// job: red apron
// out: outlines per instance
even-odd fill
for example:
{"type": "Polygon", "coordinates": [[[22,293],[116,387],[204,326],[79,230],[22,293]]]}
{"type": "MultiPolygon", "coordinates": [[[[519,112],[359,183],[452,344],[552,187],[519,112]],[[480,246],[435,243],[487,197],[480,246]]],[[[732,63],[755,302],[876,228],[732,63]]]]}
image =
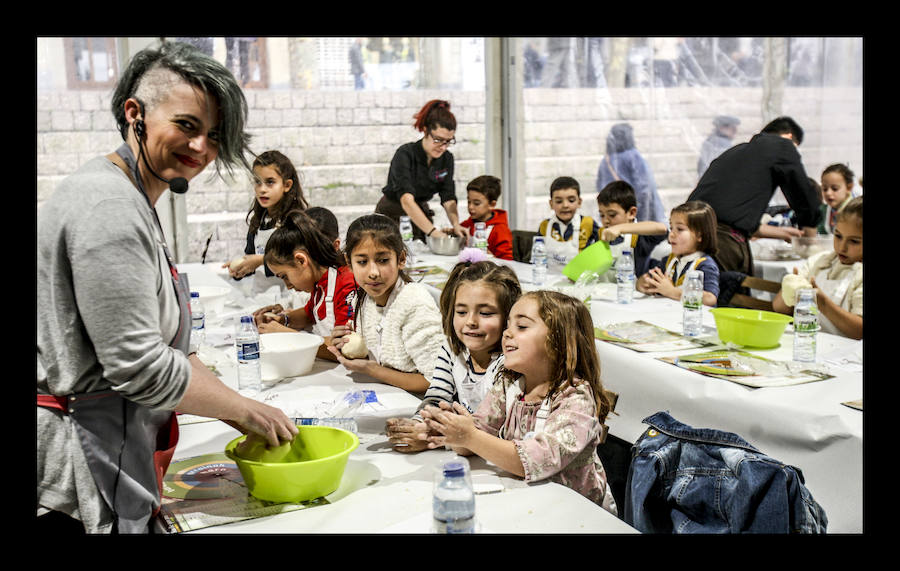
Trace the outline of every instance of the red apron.
{"type": "MultiPolygon", "coordinates": [[[[142,533],[147,531],[150,519],[158,513],[161,503],[163,478],[171,461],[179,436],[179,427],[175,412],[149,408],[127,399],[112,389],[95,392],[60,396],[56,395],[37,394],[37,405],[58,410],[70,417],[75,427],[91,472],[100,493],[114,514],[116,530],[126,533],[142,533]]],[[[188,355],[191,326],[188,289],[186,277],[178,274],[169,254],[167,247],[163,245],[169,264],[180,310],[179,327],[170,345],[188,355]]]]}

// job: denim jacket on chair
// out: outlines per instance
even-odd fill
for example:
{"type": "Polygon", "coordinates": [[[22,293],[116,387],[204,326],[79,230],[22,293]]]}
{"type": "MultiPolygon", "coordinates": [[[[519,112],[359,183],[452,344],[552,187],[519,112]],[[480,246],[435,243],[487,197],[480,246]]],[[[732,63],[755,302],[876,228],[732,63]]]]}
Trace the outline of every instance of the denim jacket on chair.
{"type": "Polygon", "coordinates": [[[735,434],[712,429],[694,428],[681,423],[665,412],[659,412],[642,420],[650,426],[634,445],[627,480],[623,520],[643,533],[826,533],[827,519],[825,512],[815,501],[805,486],[801,471],[764,454],[735,434]]]}

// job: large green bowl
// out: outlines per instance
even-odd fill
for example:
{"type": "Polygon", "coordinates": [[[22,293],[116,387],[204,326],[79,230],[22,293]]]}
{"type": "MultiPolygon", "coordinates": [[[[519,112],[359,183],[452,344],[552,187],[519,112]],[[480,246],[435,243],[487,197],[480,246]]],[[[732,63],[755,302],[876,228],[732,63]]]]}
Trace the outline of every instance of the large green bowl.
{"type": "Polygon", "coordinates": [[[719,337],[722,342],[730,342],[738,345],[757,348],[773,348],[778,346],[787,324],[793,320],[791,316],[773,312],[749,309],[720,307],[711,309],[719,337]]]}
{"type": "Polygon", "coordinates": [[[332,493],[339,487],[350,453],[359,446],[358,437],[351,432],[328,426],[305,425],[298,427],[299,432],[292,441],[290,454],[280,454],[285,461],[269,462],[250,460],[235,453],[235,448],[246,436],[237,437],[226,445],[225,454],[235,462],[250,493],[258,499],[279,503],[297,503],[318,498],[332,493]]]}

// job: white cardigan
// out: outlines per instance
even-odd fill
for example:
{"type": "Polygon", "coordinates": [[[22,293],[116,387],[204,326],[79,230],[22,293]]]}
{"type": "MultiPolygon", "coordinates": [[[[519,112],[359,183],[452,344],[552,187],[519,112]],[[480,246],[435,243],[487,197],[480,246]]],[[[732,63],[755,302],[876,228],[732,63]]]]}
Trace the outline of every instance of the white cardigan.
{"type": "Polygon", "coordinates": [[[419,372],[429,379],[433,376],[435,361],[444,337],[439,308],[426,286],[418,283],[406,283],[398,279],[395,292],[384,307],[379,307],[369,295],[364,298],[357,321],[357,326],[364,337],[372,357],[380,364],[404,372],[419,372]]]}

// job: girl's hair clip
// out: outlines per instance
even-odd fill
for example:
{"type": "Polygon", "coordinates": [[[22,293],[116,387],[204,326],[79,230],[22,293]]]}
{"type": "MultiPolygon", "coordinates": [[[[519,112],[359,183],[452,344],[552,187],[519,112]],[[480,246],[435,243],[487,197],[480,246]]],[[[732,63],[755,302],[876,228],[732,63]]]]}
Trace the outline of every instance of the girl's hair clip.
{"type": "Polygon", "coordinates": [[[461,250],[457,259],[461,262],[465,262],[469,264],[488,260],[487,255],[479,248],[467,247],[461,250]]]}

